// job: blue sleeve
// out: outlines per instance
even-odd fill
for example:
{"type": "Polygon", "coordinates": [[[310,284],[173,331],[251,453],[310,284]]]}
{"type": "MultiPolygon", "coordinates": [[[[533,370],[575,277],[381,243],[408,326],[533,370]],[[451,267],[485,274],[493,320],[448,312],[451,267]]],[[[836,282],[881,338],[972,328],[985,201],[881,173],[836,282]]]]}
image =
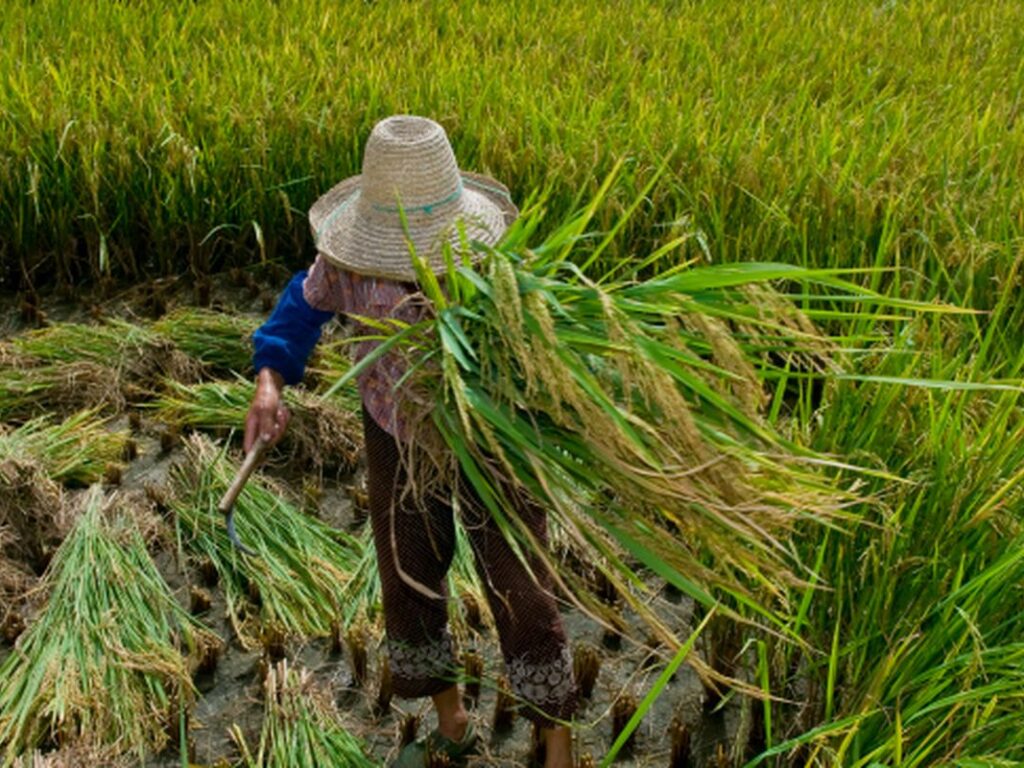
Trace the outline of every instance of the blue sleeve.
{"type": "Polygon", "coordinates": [[[293,385],[302,380],[307,360],[320,337],[323,324],[334,316],[333,312],[315,309],[307,303],[303,296],[302,288],[307,272],[303,270],[294,276],[285,288],[269,318],[253,335],[254,352],[253,363],[256,372],[267,366],[280,373],[287,384],[293,385]]]}

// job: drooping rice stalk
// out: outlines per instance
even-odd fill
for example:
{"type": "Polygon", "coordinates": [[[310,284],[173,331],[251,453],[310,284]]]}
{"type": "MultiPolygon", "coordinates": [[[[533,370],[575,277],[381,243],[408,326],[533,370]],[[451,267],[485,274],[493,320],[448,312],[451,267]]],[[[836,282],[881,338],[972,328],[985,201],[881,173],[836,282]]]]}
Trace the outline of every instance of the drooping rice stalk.
{"type": "MultiPolygon", "coordinates": [[[[279,450],[289,457],[289,461],[300,468],[316,467],[319,471],[326,467],[347,470],[354,468],[360,451],[362,430],[358,409],[342,410],[332,402],[325,402],[302,389],[287,388],[285,398],[292,416],[279,450]]],[[[230,429],[244,430],[245,417],[255,392],[255,385],[252,381],[237,379],[232,382],[219,381],[187,385],[168,379],[164,384],[164,392],[150,405],[161,419],[173,424],[211,430],[230,429]]]]}
{"type": "Polygon", "coordinates": [[[17,460],[35,462],[50,479],[58,482],[84,485],[100,481],[110,466],[118,465],[122,461],[129,434],[126,430],[109,430],[105,419],[99,418],[96,410],[86,410],[73,415],[58,423],[43,417],[34,419],[13,430],[6,430],[0,425],[0,461],[17,460]]]}
{"type": "MultiPolygon", "coordinates": [[[[737,315],[755,325],[759,318],[746,316],[731,286],[766,275],[764,270],[680,273],[655,282],[600,287],[573,270],[539,259],[529,264],[503,252],[490,255],[482,276],[467,268],[447,276],[452,304],[436,293],[437,316],[425,329],[441,354],[439,366],[427,367],[418,382],[444,406],[434,410],[434,422],[453,455],[508,533],[524,538],[496,498],[503,482],[519,483],[552,508],[563,531],[623,569],[622,550],[704,601],[717,586],[749,599],[753,585],[777,596],[802,575],[785,542],[786,533],[800,519],[832,520],[839,512],[837,499],[757,417],[744,353],[725,333],[713,342],[686,330],[690,316],[711,315],[705,330],[718,314],[737,315]],[[608,548],[608,537],[616,542],[619,552],[608,548]]],[[[798,338],[799,329],[782,325],[779,333],[798,338]]]]}
{"type": "MultiPolygon", "coordinates": [[[[550,508],[565,536],[608,563],[611,574],[622,579],[618,592],[630,599],[627,581],[641,588],[624,558],[626,554],[706,605],[722,594],[776,622],[792,608],[786,590],[809,576],[805,565],[795,558],[788,537],[798,522],[834,526],[848,500],[811,466],[825,460],[785,440],[768,426],[759,411],[765,400],[758,376],[775,376],[796,365],[817,376],[829,366],[830,342],[779,296],[768,302],[770,281],[820,285],[837,295],[857,295],[866,303],[885,301],[832,274],[768,263],[671,270],[644,282],[591,279],[566,258],[587,225],[587,216],[572,220],[532,251],[524,244],[534,225],[529,211],[507,235],[503,250],[488,252],[479,268],[451,261],[443,289],[413,254],[422,288],[435,307],[433,317],[385,337],[380,354],[395,345],[406,346],[413,362],[409,386],[418,389],[416,401],[437,402],[431,425],[410,442],[441,459],[442,467],[415,451],[409,459],[422,465],[415,482],[465,473],[507,534],[520,545],[537,549],[502,499],[508,484],[519,485],[550,508]]],[[[665,632],[638,599],[630,605],[665,632]]],[[[340,381],[348,381],[373,360],[370,356],[340,381]]],[[[811,317],[817,304],[806,298],[811,317]]]]}
{"type": "Polygon", "coordinates": [[[118,495],[106,497],[98,486],[89,491],[72,530],[56,553],[42,581],[49,600],[17,643],[17,649],[0,666],[0,747],[5,767],[43,741],[112,747],[141,756],[148,750],[159,750],[168,742],[167,729],[193,695],[189,658],[203,647],[220,641],[199,626],[177,601],[152,562],[136,513],[122,507],[118,495]]]}
{"type": "Polygon", "coordinates": [[[297,510],[271,485],[256,476],[250,479],[235,505],[235,522],[240,539],[260,556],[248,558],[235,550],[229,541],[222,514],[215,507],[237,471],[238,464],[198,434],[186,443],[185,459],[172,471],[175,490],[174,508],[179,542],[190,555],[211,561],[217,569],[237,633],[243,642],[254,646],[260,634],[259,624],[300,637],[327,636],[345,607],[340,598],[363,553],[357,540],[297,510]]]}
{"type": "Polygon", "coordinates": [[[264,685],[264,718],[258,751],[254,758],[243,745],[246,768],[321,768],[325,766],[342,766],[354,768],[371,768],[379,764],[367,756],[365,745],[347,730],[327,693],[316,689],[309,671],[302,669],[296,670],[290,667],[287,661],[282,661],[269,668],[264,685]]]}

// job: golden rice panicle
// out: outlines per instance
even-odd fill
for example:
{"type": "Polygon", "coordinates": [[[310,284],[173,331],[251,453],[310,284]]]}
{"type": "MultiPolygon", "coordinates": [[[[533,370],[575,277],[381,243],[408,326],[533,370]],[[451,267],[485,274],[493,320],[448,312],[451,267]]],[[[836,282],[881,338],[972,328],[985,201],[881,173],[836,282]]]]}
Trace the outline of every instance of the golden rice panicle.
{"type": "Polygon", "coordinates": [[[760,384],[756,371],[739,347],[729,330],[721,320],[699,312],[692,312],[682,315],[683,322],[697,332],[710,345],[712,362],[726,373],[725,381],[735,400],[751,416],[755,416],[766,400],[766,394],[760,384]]]}

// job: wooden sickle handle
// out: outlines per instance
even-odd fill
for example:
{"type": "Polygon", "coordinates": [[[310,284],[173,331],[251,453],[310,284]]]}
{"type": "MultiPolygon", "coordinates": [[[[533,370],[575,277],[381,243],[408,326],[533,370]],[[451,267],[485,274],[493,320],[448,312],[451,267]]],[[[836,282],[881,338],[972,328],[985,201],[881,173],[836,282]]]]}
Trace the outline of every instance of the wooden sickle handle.
{"type": "Polygon", "coordinates": [[[268,445],[261,435],[254,443],[249,451],[231,484],[218,504],[218,510],[225,515],[231,510],[237,498],[260,459],[264,450],[268,445]]]}

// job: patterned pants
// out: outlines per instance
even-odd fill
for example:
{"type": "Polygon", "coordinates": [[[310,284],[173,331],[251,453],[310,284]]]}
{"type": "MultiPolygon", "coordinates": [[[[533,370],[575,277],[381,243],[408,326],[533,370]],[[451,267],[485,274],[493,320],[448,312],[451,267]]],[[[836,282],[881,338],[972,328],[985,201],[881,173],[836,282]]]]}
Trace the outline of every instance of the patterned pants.
{"type": "MultiPolygon", "coordinates": [[[[439,595],[446,595],[445,578],[456,548],[452,506],[437,498],[422,503],[396,501],[406,480],[397,443],[364,409],[363,416],[367,456],[370,515],[378,558],[393,685],[396,696],[417,697],[433,695],[453,685],[456,667],[452,638],[447,628],[447,600],[428,597],[400,575],[397,565],[409,579],[439,595]]],[[[529,562],[538,579],[534,581],[474,493],[463,489],[459,506],[475,557],[475,563],[495,621],[511,687],[520,700],[528,704],[522,713],[542,726],[550,726],[552,720],[568,720],[575,711],[577,696],[565,633],[551,589],[550,575],[538,559],[529,562]]],[[[547,544],[546,515],[537,505],[523,503],[515,511],[540,543],[547,544]]]]}

